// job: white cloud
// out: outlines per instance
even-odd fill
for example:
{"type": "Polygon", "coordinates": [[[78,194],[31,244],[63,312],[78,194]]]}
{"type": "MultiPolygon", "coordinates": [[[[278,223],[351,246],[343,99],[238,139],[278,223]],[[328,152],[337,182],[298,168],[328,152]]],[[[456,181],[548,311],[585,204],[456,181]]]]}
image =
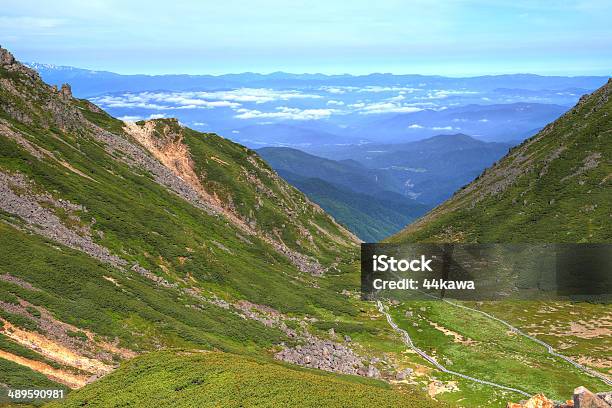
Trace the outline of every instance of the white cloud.
{"type": "Polygon", "coordinates": [[[489,122],[489,120],[485,118],[481,119],[479,119],[478,122],[484,123],[489,122]]]}
{"type": "Polygon", "coordinates": [[[192,125],[195,126],[200,126],[204,127],[208,126],[208,123],[202,122],[193,122],[192,125]]]}
{"type": "Polygon", "coordinates": [[[376,103],[364,104],[360,104],[364,106],[359,106],[359,114],[371,114],[394,113],[409,113],[418,112],[424,109],[409,105],[403,105],[399,103],[391,102],[374,102],[376,103]]]}
{"type": "Polygon", "coordinates": [[[128,115],[120,117],[118,119],[124,122],[128,122],[130,123],[139,121],[144,119],[143,118],[139,116],[133,116],[128,115]]]}
{"type": "Polygon", "coordinates": [[[315,94],[307,94],[294,90],[276,90],[265,88],[240,88],[236,90],[208,92],[193,92],[194,97],[209,99],[214,99],[247,103],[247,102],[262,103],[276,101],[285,101],[293,99],[319,99],[323,97],[315,94]]]}
{"type": "Polygon", "coordinates": [[[107,108],[138,108],[158,110],[187,109],[198,109],[227,108],[236,109],[241,107],[243,103],[253,103],[258,104],[276,101],[287,101],[293,99],[317,99],[323,97],[319,95],[307,94],[292,90],[275,90],[263,88],[240,88],[235,90],[209,92],[205,91],[169,92],[152,92],[126,93],[119,95],[108,95],[91,99],[93,102],[107,108]]]}
{"type": "Polygon", "coordinates": [[[435,130],[451,130],[455,129],[451,126],[446,126],[444,127],[433,127],[430,129],[435,130]]]}
{"type": "Polygon", "coordinates": [[[166,117],[166,115],[162,113],[163,114],[152,114],[147,118],[150,119],[161,119],[166,117]]]}
{"type": "Polygon", "coordinates": [[[328,102],[327,100],[327,105],[331,106],[333,105],[337,106],[341,106],[345,104],[343,101],[333,100],[329,100],[328,102]]]}
{"type": "Polygon", "coordinates": [[[238,115],[234,116],[239,119],[255,119],[268,118],[286,120],[315,120],[327,118],[337,111],[333,109],[302,109],[286,107],[278,107],[274,112],[262,112],[258,110],[242,109],[237,109],[238,115]]]}
{"type": "Polygon", "coordinates": [[[453,95],[464,95],[479,94],[475,91],[459,90],[433,90],[426,93],[425,99],[443,99],[453,95]]]}
{"type": "Polygon", "coordinates": [[[318,90],[327,92],[333,94],[344,94],[348,92],[357,91],[361,88],[350,86],[323,86],[319,88],[318,89],[318,90]]]}
{"type": "Polygon", "coordinates": [[[387,92],[402,92],[406,93],[406,92],[410,93],[421,90],[417,88],[406,87],[394,86],[367,86],[358,90],[361,92],[370,92],[374,93],[387,92]]]}
{"type": "Polygon", "coordinates": [[[418,124],[412,124],[407,127],[410,129],[421,129],[424,127],[418,124]]]}

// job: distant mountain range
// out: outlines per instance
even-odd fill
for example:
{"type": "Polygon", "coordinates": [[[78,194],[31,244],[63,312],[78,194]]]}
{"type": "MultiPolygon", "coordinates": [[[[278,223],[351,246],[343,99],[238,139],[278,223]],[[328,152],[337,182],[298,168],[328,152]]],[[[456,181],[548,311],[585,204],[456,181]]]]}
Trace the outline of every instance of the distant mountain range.
{"type": "Polygon", "coordinates": [[[503,156],[512,145],[507,143],[484,142],[463,134],[441,135],[414,142],[398,144],[368,144],[311,149],[314,154],[338,160],[352,160],[379,174],[383,174],[391,190],[429,205],[436,205],[449,197],[457,189],[473,180],[484,169],[503,156]]]}
{"type": "Polygon", "coordinates": [[[474,181],[456,192],[453,197],[391,239],[396,242],[431,241],[494,242],[612,242],[612,230],[610,226],[612,179],[612,146],[611,142],[612,130],[612,79],[592,94],[581,99],[577,105],[537,134],[515,147],[500,161],[486,170],[474,181]]]}
{"type": "Polygon", "coordinates": [[[427,206],[393,191],[396,183],[386,172],[367,168],[360,164],[351,160],[337,161],[314,156],[292,148],[274,148],[268,147],[257,151],[285,180],[296,187],[364,241],[375,242],[395,233],[422,214],[427,210],[427,206]]]}
{"type": "Polygon", "coordinates": [[[500,88],[515,88],[525,90],[534,90],[568,88],[591,89],[599,87],[606,77],[588,76],[565,77],[561,76],[543,76],[531,74],[496,75],[456,78],[433,75],[400,75],[385,73],[376,73],[365,75],[353,75],[297,74],[281,72],[266,74],[248,72],[235,74],[213,75],[189,75],[183,74],[151,75],[137,74],[127,75],[104,71],[84,69],[74,67],[32,62],[24,64],[37,71],[46,82],[58,85],[65,82],[70,82],[76,95],[83,97],[88,97],[100,94],[121,91],[174,90],[213,89],[247,86],[294,87],[333,85],[342,86],[370,86],[374,85],[387,86],[410,85],[417,86],[423,82],[432,87],[448,87],[471,88],[479,90],[492,90],[500,88]]]}
{"type": "Polygon", "coordinates": [[[574,104],[580,96],[591,92],[606,81],[605,77],[584,76],[580,77],[541,76],[525,74],[455,78],[437,76],[380,74],[358,75],[293,74],[278,72],[270,74],[247,73],[220,75],[124,75],[108,72],[32,63],[30,67],[38,71],[45,81],[52,84],[70,83],[75,95],[87,98],[119,119],[130,121],[176,116],[181,123],[197,130],[208,132],[214,131],[249,147],[282,146],[303,149],[368,142],[373,143],[404,143],[442,134],[465,133],[482,140],[517,143],[535,133],[574,104]]]}
{"type": "Polygon", "coordinates": [[[454,191],[473,180],[485,168],[504,155],[510,149],[510,144],[482,142],[466,135],[442,135],[411,143],[384,145],[374,144],[343,146],[319,150],[320,157],[290,148],[262,148],[257,151],[281,176],[304,193],[362,239],[366,241],[376,241],[396,232],[430,208],[448,198],[454,191]]]}
{"type": "Polygon", "coordinates": [[[567,107],[554,104],[516,102],[505,104],[479,105],[472,104],[440,110],[436,109],[428,109],[417,112],[397,115],[367,124],[361,128],[362,136],[378,135],[378,129],[384,129],[384,135],[374,138],[388,143],[397,143],[421,139],[425,136],[439,135],[442,131],[448,133],[459,132],[469,134],[475,137],[489,141],[520,141],[538,132],[541,126],[554,120],[567,110],[567,107]]]}

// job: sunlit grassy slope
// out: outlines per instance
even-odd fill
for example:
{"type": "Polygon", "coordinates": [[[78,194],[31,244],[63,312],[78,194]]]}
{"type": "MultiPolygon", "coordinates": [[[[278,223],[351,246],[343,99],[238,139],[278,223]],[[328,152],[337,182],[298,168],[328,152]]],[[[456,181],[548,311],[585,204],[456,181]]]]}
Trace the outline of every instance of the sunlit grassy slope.
{"type": "Polygon", "coordinates": [[[434,401],[425,401],[404,389],[394,390],[386,383],[357,377],[331,375],[323,372],[303,369],[258,359],[217,352],[204,353],[188,351],[180,352],[167,351],[149,354],[127,362],[120,369],[85,389],[72,393],[65,403],[56,406],[73,407],[87,406],[95,407],[134,406],[145,407],[158,407],[162,401],[165,406],[182,407],[285,407],[289,406],[312,407],[436,407],[440,405],[434,401]]]}

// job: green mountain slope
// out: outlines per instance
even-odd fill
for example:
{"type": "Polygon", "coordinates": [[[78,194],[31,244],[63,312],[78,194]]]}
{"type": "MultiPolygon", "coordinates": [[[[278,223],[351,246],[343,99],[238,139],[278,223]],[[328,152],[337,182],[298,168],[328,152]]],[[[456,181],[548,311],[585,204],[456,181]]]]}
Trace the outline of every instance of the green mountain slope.
{"type": "Polygon", "coordinates": [[[157,407],[162,400],[166,406],[181,407],[282,407],[289,406],[312,407],[369,407],[373,404],[382,407],[435,407],[440,406],[432,400],[426,401],[404,389],[400,392],[394,392],[388,384],[349,376],[333,376],[320,371],[306,370],[270,362],[260,359],[247,358],[227,353],[159,352],[137,358],[127,363],[116,372],[80,391],[73,393],[63,404],[52,404],[49,406],[81,407],[85,405],[93,407],[122,406],[157,407]]]}
{"type": "MultiPolygon", "coordinates": [[[[396,235],[388,238],[388,242],[523,242],[612,242],[612,231],[610,227],[611,195],[612,122],[610,122],[612,80],[593,94],[583,97],[575,107],[533,137],[527,140],[444,203],[396,235]]],[[[504,375],[525,377],[509,365],[523,358],[533,358],[545,349],[530,340],[524,344],[534,348],[520,352],[521,358],[508,358],[507,352],[494,352],[495,348],[512,336],[510,332],[486,329],[486,325],[499,324],[500,319],[548,345],[561,354],[587,367],[581,371],[597,372],[609,376],[610,372],[612,339],[609,334],[610,306],[605,304],[558,301],[488,301],[484,302],[462,302],[458,305],[442,302],[432,302],[431,311],[409,302],[390,307],[401,327],[410,331],[417,346],[436,352],[440,358],[453,360],[453,368],[485,375],[492,361],[500,368],[495,374],[507,384],[514,381],[504,375]],[[460,341],[452,345],[433,347],[439,332],[412,329],[405,313],[419,314],[418,320],[432,320],[446,332],[459,333],[467,339],[474,339],[484,334],[491,337],[486,343],[486,350],[479,350],[480,344],[460,341]]],[[[584,385],[588,388],[603,390],[609,389],[609,385],[588,375],[580,377],[573,369],[562,362],[544,378],[535,379],[546,371],[545,365],[553,361],[548,354],[545,363],[535,363],[535,375],[521,385],[522,389],[547,393],[550,398],[561,399],[570,394],[572,386],[584,385]]]]}
{"type": "Polygon", "coordinates": [[[610,118],[612,111],[612,82],[608,81],[606,85],[587,97],[583,97],[575,107],[537,134],[511,150],[506,156],[471,183],[460,190],[450,199],[388,240],[394,242],[439,241],[492,242],[612,242],[610,219],[612,211],[611,189],[612,125],[610,118]]]}
{"type": "Polygon", "coordinates": [[[59,90],[43,83],[37,74],[15,61],[6,50],[0,49],[0,302],[0,394],[3,399],[7,388],[34,386],[70,389],[78,388],[115,370],[120,362],[146,352],[167,348],[218,350],[253,355],[270,360],[306,356],[297,363],[334,372],[383,378],[369,359],[382,351],[360,343],[377,344],[375,334],[390,333],[383,322],[370,319],[370,305],[359,305],[352,295],[358,288],[356,238],[294,188],[288,185],[253,151],[212,134],[203,134],[181,127],[176,120],[158,120],[126,125],[84,100],[73,99],[68,86],[59,90]],[[320,353],[329,346],[340,351],[325,360],[320,353]],[[327,332],[336,320],[341,322],[333,336],[327,332]],[[294,348],[301,343],[311,345],[304,351],[294,348]]]}

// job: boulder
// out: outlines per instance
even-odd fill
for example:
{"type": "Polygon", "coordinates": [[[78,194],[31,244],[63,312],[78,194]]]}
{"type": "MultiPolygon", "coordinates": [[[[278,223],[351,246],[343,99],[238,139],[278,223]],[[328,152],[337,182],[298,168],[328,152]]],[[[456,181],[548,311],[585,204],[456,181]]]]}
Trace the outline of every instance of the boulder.
{"type": "Polygon", "coordinates": [[[580,386],[574,390],[573,400],[575,408],[609,408],[612,406],[602,398],[594,394],[584,387],[580,386]]]}
{"type": "Polygon", "coordinates": [[[402,381],[409,377],[413,372],[414,371],[410,368],[406,368],[406,369],[400,371],[396,373],[396,380],[401,381],[402,381]]]}

